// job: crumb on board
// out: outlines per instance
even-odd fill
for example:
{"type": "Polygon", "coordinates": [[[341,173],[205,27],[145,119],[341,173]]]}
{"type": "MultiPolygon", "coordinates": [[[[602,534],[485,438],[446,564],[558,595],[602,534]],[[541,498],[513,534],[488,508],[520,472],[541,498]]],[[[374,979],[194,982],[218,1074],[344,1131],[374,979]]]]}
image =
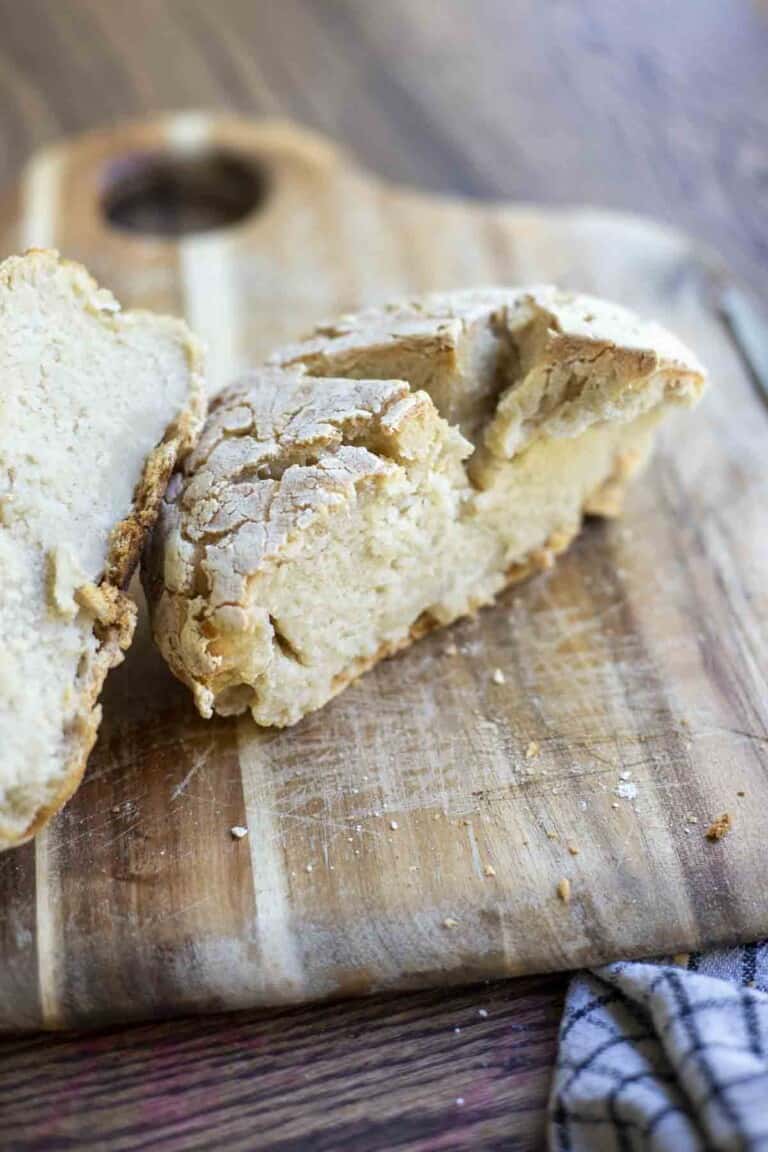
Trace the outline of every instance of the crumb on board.
{"type": "Polygon", "coordinates": [[[548,839],[554,841],[558,841],[559,837],[558,833],[551,831],[547,831],[546,834],[548,839]]]}
{"type": "Polygon", "coordinates": [[[571,899],[571,886],[569,878],[564,877],[558,882],[556,891],[559,899],[565,904],[569,904],[571,899]]]}
{"type": "Polygon", "coordinates": [[[619,805],[617,801],[613,801],[611,804],[611,808],[615,810],[619,808],[619,805]]]}
{"type": "Polygon", "coordinates": [[[313,869],[313,865],[311,863],[307,863],[305,866],[305,871],[308,873],[312,873],[313,869]]]}
{"type": "Polygon", "coordinates": [[[569,853],[573,856],[579,855],[579,848],[575,843],[571,842],[567,844],[567,849],[569,853]]]}
{"type": "Polygon", "coordinates": [[[233,839],[240,840],[248,835],[248,827],[237,825],[230,828],[230,834],[233,839]]]}
{"type": "Polygon", "coordinates": [[[443,926],[448,929],[453,929],[458,927],[459,921],[453,917],[449,916],[444,918],[443,922],[443,926]]]}
{"type": "Polygon", "coordinates": [[[484,876],[492,878],[496,876],[496,870],[491,864],[487,864],[484,869],[484,876]]]}
{"type": "Polygon", "coordinates": [[[455,641],[451,641],[445,646],[444,653],[449,656],[453,656],[457,655],[458,651],[455,641]]]}
{"type": "Polygon", "coordinates": [[[714,842],[721,840],[731,829],[732,825],[730,814],[726,812],[722,814],[713,821],[708,828],[705,835],[707,840],[714,842]]]}
{"type": "Polygon", "coordinates": [[[615,793],[622,799],[633,800],[637,797],[638,791],[637,785],[633,782],[622,779],[615,790],[615,793]]]}
{"type": "Polygon", "coordinates": [[[540,746],[538,742],[532,739],[529,743],[525,751],[525,759],[531,759],[539,755],[540,750],[540,746]]]}
{"type": "Polygon", "coordinates": [[[389,825],[390,829],[394,831],[398,830],[399,826],[398,822],[394,820],[390,820],[389,825]]]}
{"type": "Polygon", "coordinates": [[[744,790],[738,790],[736,794],[737,794],[738,797],[745,797],[746,794],[744,790]]]}
{"type": "Polygon", "coordinates": [[[506,682],[506,678],[501,668],[497,667],[494,671],[492,675],[492,679],[494,684],[501,685],[506,682]]]}
{"type": "Polygon", "coordinates": [[[478,1009],[478,1016],[479,1016],[484,1019],[488,1017],[488,1012],[485,1008],[482,1008],[478,1009]]]}

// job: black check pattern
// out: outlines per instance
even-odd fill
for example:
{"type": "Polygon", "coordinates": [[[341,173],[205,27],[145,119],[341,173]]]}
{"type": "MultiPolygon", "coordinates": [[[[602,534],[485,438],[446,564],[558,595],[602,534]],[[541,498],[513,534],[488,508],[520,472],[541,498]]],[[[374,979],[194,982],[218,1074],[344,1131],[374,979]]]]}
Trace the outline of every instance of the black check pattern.
{"type": "Polygon", "coordinates": [[[560,1028],[558,1056],[550,1099],[549,1142],[551,1152],[698,1152],[713,1149],[741,1152],[768,1152],[768,940],[738,948],[688,957],[685,967],[665,962],[616,963],[573,978],[560,1028]]]}

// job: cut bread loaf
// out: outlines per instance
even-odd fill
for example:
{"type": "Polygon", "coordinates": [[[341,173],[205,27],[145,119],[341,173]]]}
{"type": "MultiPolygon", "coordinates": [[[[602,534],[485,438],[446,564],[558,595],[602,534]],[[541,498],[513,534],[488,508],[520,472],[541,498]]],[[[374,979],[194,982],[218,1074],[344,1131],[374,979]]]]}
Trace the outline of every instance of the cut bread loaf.
{"type": "Polygon", "coordinates": [[[55,252],[33,251],[0,264],[0,698],[0,848],[19,843],[37,831],[78,785],[101,718],[97,699],[108,670],[120,661],[134,630],[135,607],[124,592],[174,466],[197,437],[204,415],[200,347],[182,322],[145,313],[122,313],[112,295],[98,287],[82,267],[60,260],[55,252]]]}
{"type": "Polygon", "coordinates": [[[615,515],[626,479],[647,458],[656,422],[669,407],[696,401],[705,375],[692,355],[666,331],[596,299],[540,288],[525,291],[493,290],[436,296],[344,318],[274,356],[267,367],[237,382],[215,401],[199,444],[169,486],[148,558],[146,579],[156,638],[173,671],[191,687],[201,714],[251,712],[260,725],[288,725],[326,702],[356,675],[434,626],[447,623],[491,601],[506,584],[548,564],[578,530],[584,512],[615,515]]]}

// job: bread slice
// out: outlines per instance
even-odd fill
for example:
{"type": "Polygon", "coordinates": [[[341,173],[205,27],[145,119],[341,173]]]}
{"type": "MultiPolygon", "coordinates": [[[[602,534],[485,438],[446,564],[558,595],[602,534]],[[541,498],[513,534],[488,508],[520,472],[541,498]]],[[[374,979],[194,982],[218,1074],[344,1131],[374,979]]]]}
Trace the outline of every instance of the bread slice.
{"type": "Polygon", "coordinates": [[[235,383],[215,402],[198,446],[170,484],[148,559],[147,585],[156,638],[173,671],[190,686],[203,716],[250,711],[260,725],[288,725],[326,702],[356,675],[434,626],[445,624],[491,601],[506,584],[548,564],[577,532],[584,512],[616,514],[626,479],[646,459],[658,419],[672,406],[694,402],[705,378],[693,356],[667,332],[599,300],[538,287],[529,291],[493,290],[431,297],[343,318],[302,343],[275,354],[269,366],[235,383]]]}
{"type": "Polygon", "coordinates": [[[33,251],[0,264],[0,672],[0,848],[16,844],[33,835],[68,798],[79,782],[101,718],[97,699],[108,670],[120,661],[133,633],[136,609],[124,592],[176,461],[195,441],[204,416],[200,347],[182,322],[139,312],[121,313],[114,298],[96,285],[83,267],[60,260],[55,252],[33,251]]]}

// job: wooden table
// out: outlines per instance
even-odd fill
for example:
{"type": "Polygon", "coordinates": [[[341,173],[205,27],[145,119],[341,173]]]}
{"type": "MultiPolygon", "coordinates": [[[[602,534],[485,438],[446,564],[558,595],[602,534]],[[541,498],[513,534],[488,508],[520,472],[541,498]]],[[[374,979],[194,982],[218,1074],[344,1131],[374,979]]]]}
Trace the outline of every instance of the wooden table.
{"type": "MultiPolygon", "coordinates": [[[[134,0],[129,4],[108,0],[0,0],[0,181],[9,181],[33,147],[59,134],[162,109],[200,107],[294,117],[341,139],[373,169],[399,181],[482,196],[557,202],[587,202],[648,212],[687,229],[719,249],[734,271],[762,293],[768,249],[768,11],[745,0],[700,0],[537,4],[528,0],[242,0],[134,0]]],[[[543,1140],[544,1109],[565,980],[544,977],[451,993],[437,992],[283,1012],[190,1020],[86,1036],[36,1037],[0,1043],[0,1148],[337,1149],[540,1148],[543,1140]]]]}

